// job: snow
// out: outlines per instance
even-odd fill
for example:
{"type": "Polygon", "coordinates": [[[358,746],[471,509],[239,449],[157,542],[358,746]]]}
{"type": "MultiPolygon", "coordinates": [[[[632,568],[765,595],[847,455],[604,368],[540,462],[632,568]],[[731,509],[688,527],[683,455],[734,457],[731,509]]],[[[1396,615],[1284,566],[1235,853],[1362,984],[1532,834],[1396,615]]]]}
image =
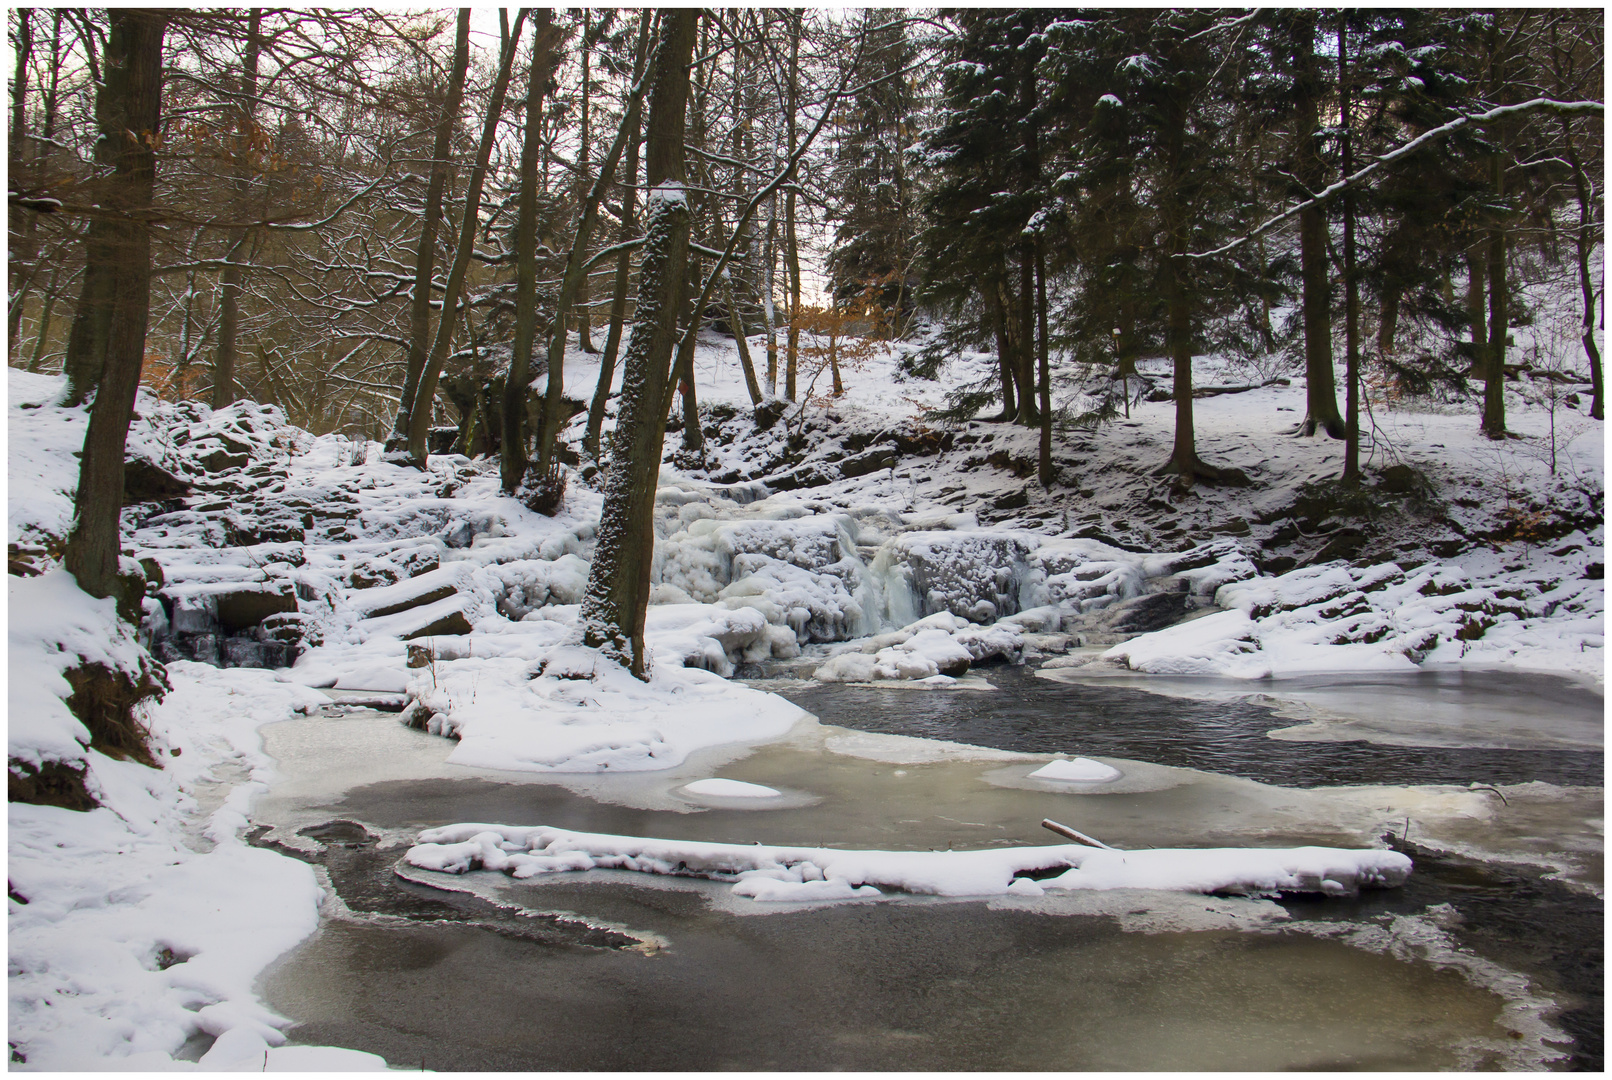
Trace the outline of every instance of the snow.
{"type": "Polygon", "coordinates": [[[682,763],[690,753],[709,746],[770,740],[785,734],[806,714],[784,699],[729,682],[713,672],[669,663],[660,641],[694,641],[710,624],[705,620],[679,634],[662,627],[650,639],[656,660],[647,684],[596,651],[571,644],[569,627],[551,622],[511,624],[507,633],[490,637],[485,647],[500,655],[467,656],[419,670],[407,686],[411,700],[402,717],[432,733],[458,739],[447,760],[465,766],[529,772],[616,772],[667,769],[682,763]]]}
{"type": "Polygon", "coordinates": [[[773,798],[782,795],[777,789],[753,783],[721,778],[709,778],[685,785],[685,790],[693,794],[713,797],[732,798],[773,798]]]}
{"type": "Polygon", "coordinates": [[[1045,780],[1087,783],[1102,783],[1117,779],[1123,775],[1120,769],[1083,757],[1070,760],[1062,759],[1055,760],[1028,774],[1032,777],[1045,780]]]}
{"type": "Polygon", "coordinates": [[[72,691],[63,673],[83,663],[101,664],[115,671],[139,672],[143,654],[128,626],[118,622],[113,600],[92,598],[78,588],[76,580],[64,570],[56,569],[31,579],[8,574],[9,652],[8,708],[8,759],[37,768],[51,761],[81,768],[90,739],[89,730],[70,712],[65,701],[72,691]]]}
{"type": "Polygon", "coordinates": [[[274,680],[272,673],[177,662],[167,668],[174,689],[146,715],[162,770],[81,751],[99,807],[84,813],[14,802],[9,808],[9,1039],[30,1070],[166,1069],[186,1066],[172,1057],[192,1038],[218,1037],[200,1063],[203,1068],[344,1069],[385,1067],[375,1055],[329,1048],[283,1047],[285,1021],[262,1006],[253,994],[253,982],[272,961],[315,930],[323,892],[307,864],[244,843],[248,797],[266,787],[273,765],[261,751],[257,727],[318,706],[323,696],[274,680]]]}
{"type": "Polygon", "coordinates": [[[425,830],[404,857],[409,864],[427,870],[459,874],[481,869],[504,872],[514,878],[597,869],[622,869],[653,874],[700,877],[732,883],[732,893],[763,902],[814,902],[875,898],[891,892],[949,897],[1038,896],[1050,891],[1140,888],[1188,892],[1269,895],[1281,892],[1315,892],[1350,896],[1363,887],[1395,887],[1406,881],[1412,861],[1396,851],[1308,847],[1285,849],[1167,849],[1123,851],[1074,845],[935,852],[853,850],[704,843],[586,833],[541,826],[529,827],[467,823],[425,830]],[[1025,874],[1063,869],[1062,873],[1035,881],[1025,874]]]}

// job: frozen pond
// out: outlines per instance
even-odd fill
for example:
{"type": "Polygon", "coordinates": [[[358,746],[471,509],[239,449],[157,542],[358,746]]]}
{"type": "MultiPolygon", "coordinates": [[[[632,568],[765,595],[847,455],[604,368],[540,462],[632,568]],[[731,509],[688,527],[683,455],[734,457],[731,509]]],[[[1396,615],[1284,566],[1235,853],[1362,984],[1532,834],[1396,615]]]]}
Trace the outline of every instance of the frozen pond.
{"type": "MultiPolygon", "coordinates": [[[[448,744],[365,709],[269,726],[266,743],[286,774],[253,810],[274,841],[322,863],[340,897],[317,934],[268,974],[262,989],[270,1006],[297,1020],[294,1039],[376,1051],[397,1066],[439,1069],[1369,1069],[1540,1068],[1571,1033],[1579,1068],[1600,1064],[1600,962],[1583,944],[1599,938],[1601,770],[1599,747],[1394,746],[1273,739],[1263,733],[1296,723],[1255,702],[1166,697],[1111,682],[1091,688],[994,667],[989,691],[790,687],[789,697],[863,731],[802,722],[788,739],[752,750],[711,750],[666,773],[563,778],[473,771],[444,764],[448,744]],[[599,871],[518,882],[485,872],[460,878],[392,868],[419,828],[476,820],[677,839],[918,850],[1051,843],[1040,818],[1054,817],[1119,847],[1361,845],[1408,827],[1417,869],[1407,886],[1347,900],[1269,900],[1135,892],[977,902],[903,896],[813,908],[746,901],[716,883],[599,871]],[[1091,757],[1120,771],[1119,779],[1090,784],[1032,778],[1052,752],[1091,757]],[[780,792],[768,798],[691,793],[686,785],[712,776],[780,792]],[[1301,772],[1304,757],[1342,751],[1385,756],[1328,758],[1322,775],[1301,772]],[[998,746],[983,751],[876,733],[873,729],[998,746]]],[[[1348,718],[1324,685],[1310,699],[1348,718]]]]}

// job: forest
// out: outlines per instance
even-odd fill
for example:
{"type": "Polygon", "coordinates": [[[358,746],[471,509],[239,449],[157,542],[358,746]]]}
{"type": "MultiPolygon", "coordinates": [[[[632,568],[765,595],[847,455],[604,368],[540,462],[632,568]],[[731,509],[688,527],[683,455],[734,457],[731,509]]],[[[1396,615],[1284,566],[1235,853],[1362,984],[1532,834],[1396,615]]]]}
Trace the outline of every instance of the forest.
{"type": "Polygon", "coordinates": [[[579,1068],[1600,1069],[1601,957],[1579,951],[1603,919],[1605,13],[1599,9],[11,8],[8,14],[8,497],[11,1044],[13,1068],[579,1068]],[[1277,1012],[1267,988],[1301,971],[1331,989],[1277,1012]],[[500,1041],[531,1022],[578,1045],[500,1041]],[[612,1013],[625,984],[642,1017],[612,1013]]]}

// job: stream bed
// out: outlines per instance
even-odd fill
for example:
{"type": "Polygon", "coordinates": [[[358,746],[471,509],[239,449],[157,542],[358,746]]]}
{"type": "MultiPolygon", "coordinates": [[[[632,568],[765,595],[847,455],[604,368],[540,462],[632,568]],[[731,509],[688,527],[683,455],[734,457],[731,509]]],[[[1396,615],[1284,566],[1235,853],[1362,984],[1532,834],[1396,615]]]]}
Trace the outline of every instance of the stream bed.
{"type": "Polygon", "coordinates": [[[317,863],[335,893],[318,932],[267,972],[259,989],[268,1005],[295,1021],[293,1040],[371,1050],[396,1066],[442,1070],[1123,1069],[1599,1069],[1602,1064],[1601,780],[1598,694],[1553,679],[1531,686],[1407,680],[1373,691],[1283,684],[1285,701],[1248,700],[1246,688],[1177,685],[1165,691],[994,667],[970,688],[941,691],[761,681],[815,713],[779,743],[708,750],[666,773],[538,777],[447,766],[448,744],[367,709],[339,708],[264,729],[283,776],[254,807],[257,841],[317,863]],[[1350,899],[1224,897],[1132,891],[976,901],[900,895],[820,906],[753,903],[716,882],[602,870],[516,880],[485,873],[454,877],[397,865],[418,830],[459,821],[552,825],[575,830],[708,841],[919,850],[1060,842],[1038,825],[1050,816],[1121,847],[1366,845],[1385,835],[1417,862],[1407,885],[1350,899]],[[1551,718],[1493,745],[1497,719],[1474,735],[1405,733],[1392,717],[1467,716],[1461,695],[1503,714],[1545,700],[1551,718]],[[1109,784],[1061,784],[1029,776],[1055,752],[1096,757],[1123,773],[1109,784]],[[778,789],[770,800],[696,797],[683,786],[714,775],[778,789]]]}

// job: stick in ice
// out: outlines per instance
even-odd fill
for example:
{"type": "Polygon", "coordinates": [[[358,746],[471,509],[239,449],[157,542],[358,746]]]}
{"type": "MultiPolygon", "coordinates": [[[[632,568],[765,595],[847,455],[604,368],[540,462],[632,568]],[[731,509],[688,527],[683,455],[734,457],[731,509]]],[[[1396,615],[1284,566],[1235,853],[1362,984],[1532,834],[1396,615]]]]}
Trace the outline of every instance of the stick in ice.
{"type": "Polygon", "coordinates": [[[1110,846],[1074,829],[1056,822],[1050,819],[1043,819],[1040,825],[1050,831],[1084,845],[1107,850],[1117,850],[1110,846]]]}

